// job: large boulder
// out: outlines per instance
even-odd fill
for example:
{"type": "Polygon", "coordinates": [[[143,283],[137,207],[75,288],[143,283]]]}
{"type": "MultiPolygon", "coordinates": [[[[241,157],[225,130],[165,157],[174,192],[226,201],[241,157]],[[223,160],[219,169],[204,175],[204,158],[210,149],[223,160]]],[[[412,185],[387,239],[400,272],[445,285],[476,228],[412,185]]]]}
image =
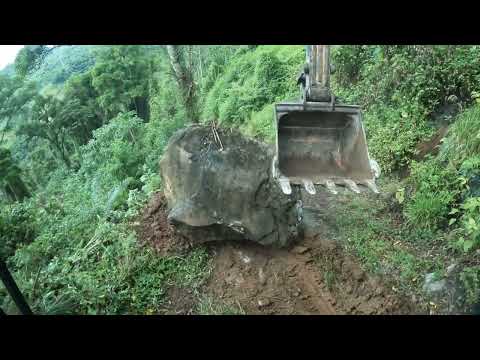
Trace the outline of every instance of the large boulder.
{"type": "Polygon", "coordinates": [[[178,233],[197,243],[227,240],[249,240],[265,245],[286,246],[298,236],[301,209],[298,205],[298,193],[284,195],[279,186],[272,178],[271,170],[272,150],[264,144],[244,137],[237,131],[218,129],[209,126],[193,125],[179,131],[172,136],[160,163],[165,195],[168,203],[168,218],[178,233]]]}

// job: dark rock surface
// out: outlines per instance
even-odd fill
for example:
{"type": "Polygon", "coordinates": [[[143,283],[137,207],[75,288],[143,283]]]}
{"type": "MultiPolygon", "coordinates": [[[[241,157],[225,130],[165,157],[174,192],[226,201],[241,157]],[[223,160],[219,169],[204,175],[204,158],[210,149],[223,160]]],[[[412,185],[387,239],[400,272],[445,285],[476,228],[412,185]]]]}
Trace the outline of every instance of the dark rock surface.
{"type": "Polygon", "coordinates": [[[273,153],[267,145],[244,137],[237,131],[218,129],[214,130],[211,126],[193,125],[176,133],[171,139],[160,164],[165,196],[167,200],[169,213],[168,219],[174,225],[176,232],[198,243],[211,241],[234,240],[246,239],[265,245],[286,246],[297,238],[299,230],[299,211],[297,207],[298,192],[288,196],[283,194],[279,186],[272,178],[271,170],[273,153]]]}

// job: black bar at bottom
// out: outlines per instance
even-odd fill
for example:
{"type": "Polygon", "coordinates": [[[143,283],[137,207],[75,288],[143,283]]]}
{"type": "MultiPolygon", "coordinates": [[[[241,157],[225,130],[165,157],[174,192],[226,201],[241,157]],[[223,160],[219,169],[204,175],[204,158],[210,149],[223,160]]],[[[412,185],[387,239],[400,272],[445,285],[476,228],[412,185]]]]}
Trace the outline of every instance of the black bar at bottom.
{"type": "Polygon", "coordinates": [[[15,303],[23,315],[31,315],[33,314],[30,308],[19,289],[9,271],[4,261],[0,259],[0,277],[10,295],[13,299],[15,303]]]}

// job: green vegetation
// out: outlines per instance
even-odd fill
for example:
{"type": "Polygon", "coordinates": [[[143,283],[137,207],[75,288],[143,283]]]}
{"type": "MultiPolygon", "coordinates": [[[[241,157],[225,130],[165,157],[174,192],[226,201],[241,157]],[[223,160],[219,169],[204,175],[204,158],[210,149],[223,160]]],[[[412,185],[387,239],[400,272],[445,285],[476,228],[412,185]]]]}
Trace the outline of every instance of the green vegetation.
{"type": "Polygon", "coordinates": [[[439,118],[448,123],[456,113],[446,111],[453,102],[461,108],[471,104],[474,95],[480,85],[480,47],[476,46],[342,46],[336,48],[333,54],[333,60],[337,67],[337,76],[334,80],[337,91],[337,95],[349,101],[361,105],[365,111],[364,116],[369,139],[370,151],[387,173],[394,172],[409,165],[415,153],[415,147],[418,142],[432,134],[432,130],[439,118]]]}
{"type": "MultiPolygon", "coordinates": [[[[433,248],[436,253],[436,259],[445,258],[467,264],[465,269],[470,269],[468,263],[478,263],[475,251],[480,246],[480,226],[478,219],[480,208],[478,179],[479,153],[478,141],[480,109],[477,104],[480,79],[479,46],[341,46],[334,50],[334,60],[337,67],[337,74],[333,81],[339,95],[350,102],[359,103],[363,107],[370,152],[382,165],[382,170],[393,179],[400,175],[401,183],[392,182],[394,190],[389,203],[394,203],[393,209],[385,209],[385,202],[360,206],[360,213],[370,215],[357,220],[362,226],[349,227],[345,222],[345,232],[352,248],[372,271],[378,270],[385,261],[402,273],[401,277],[412,280],[428,271],[433,271],[434,264],[422,262],[423,255],[433,248]],[[416,158],[419,143],[427,140],[441,126],[450,126],[447,135],[439,145],[439,152],[434,149],[421,161],[416,158]],[[391,245],[396,242],[410,244],[413,251],[408,253],[391,245]],[[400,225],[391,223],[392,215],[400,225]]],[[[461,275],[470,303],[480,297],[478,277],[471,271],[461,275]]],[[[348,216],[355,216],[355,200],[347,210],[348,216]]]]}
{"type": "Polygon", "coordinates": [[[224,69],[206,95],[203,110],[203,119],[207,121],[215,119],[225,126],[237,126],[248,135],[270,141],[274,138],[273,117],[273,106],[275,102],[298,98],[299,91],[296,85],[296,78],[305,60],[304,50],[302,46],[261,46],[254,50],[240,49],[224,69]]]}
{"type": "Polygon", "coordinates": [[[405,213],[408,219],[415,225],[423,224],[429,226],[440,227],[446,231],[451,231],[455,236],[455,240],[451,245],[460,251],[469,252],[477,249],[480,245],[480,229],[477,218],[480,214],[480,203],[478,181],[479,171],[478,142],[477,135],[479,130],[478,119],[480,108],[475,105],[459,115],[451,127],[438,155],[422,163],[413,163],[412,170],[412,175],[409,181],[413,194],[405,208],[405,213]]]}
{"type": "MultiPolygon", "coordinates": [[[[198,289],[209,274],[209,255],[201,247],[182,257],[161,257],[139,246],[133,223],[150,196],[162,186],[158,170],[158,161],[171,135],[177,130],[191,123],[216,121],[225,127],[236,127],[249,136],[270,142],[274,140],[273,103],[299,97],[296,80],[304,62],[304,46],[170,46],[61,46],[50,48],[40,45],[27,47],[19,53],[14,65],[0,72],[0,256],[4,257],[35,311],[41,313],[109,314],[160,312],[169,286],[183,286],[198,289]]],[[[383,198],[351,198],[339,204],[337,235],[371,272],[396,275],[399,289],[418,291],[425,272],[443,272],[446,259],[458,259],[462,265],[458,276],[471,304],[480,294],[477,251],[480,247],[480,104],[480,46],[334,46],[332,53],[336,71],[332,80],[333,92],[344,101],[362,105],[370,153],[381,165],[385,178],[381,188],[389,195],[383,198]],[[421,159],[417,157],[418,145],[444,126],[450,127],[439,151],[421,159]],[[434,249],[436,257],[426,256],[427,249],[434,249]]],[[[197,312],[212,314],[244,313],[240,310],[202,297],[197,312]]],[[[4,289],[0,287],[0,306],[10,313],[14,308],[4,289]]],[[[330,286],[336,281],[333,272],[325,268],[326,283],[330,286]]]]}
{"type": "Polygon", "coordinates": [[[454,168],[444,164],[440,164],[436,160],[431,159],[421,163],[412,162],[410,183],[415,187],[415,191],[411,195],[406,203],[405,210],[405,214],[408,220],[415,226],[424,226],[430,228],[437,228],[441,226],[445,226],[451,206],[455,203],[461,193],[461,183],[454,168]]]}
{"type": "MultiPolygon", "coordinates": [[[[171,134],[189,121],[180,116],[184,111],[181,104],[172,97],[177,91],[168,74],[162,49],[145,49],[133,46],[103,48],[97,52],[97,62],[87,71],[71,76],[65,83],[52,87],[58,81],[33,71],[24,78],[0,79],[7,84],[2,90],[0,125],[9,122],[8,133],[16,136],[2,142],[0,220],[1,235],[0,255],[5,258],[17,281],[35,312],[47,314],[62,313],[74,314],[131,313],[157,312],[161,310],[165,291],[173,284],[195,288],[201,284],[208,271],[208,256],[204,249],[196,249],[184,257],[160,257],[148,249],[140,248],[131,224],[151,194],[161,187],[157,165],[158,159],[171,134]],[[30,99],[22,94],[27,90],[38,89],[30,99]],[[10,121],[11,115],[18,108],[25,111],[10,121]],[[42,81],[36,88],[32,79],[42,77],[42,81]],[[150,110],[154,118],[148,121],[150,110]]],[[[9,313],[15,309],[4,289],[0,288],[0,305],[9,313]]],[[[38,68],[48,68],[42,62],[38,68]]]]}
{"type": "Polygon", "coordinates": [[[336,205],[336,234],[332,234],[340,239],[347,250],[355,255],[360,259],[366,270],[372,273],[380,275],[387,275],[392,278],[397,278],[397,287],[417,291],[421,288],[423,274],[430,272],[441,272],[444,265],[441,257],[429,258],[422,255],[422,250],[430,246],[439,235],[426,229],[412,228],[405,224],[398,224],[393,217],[384,215],[389,213],[387,203],[382,199],[370,197],[356,197],[346,194],[336,205]]]}
{"type": "Polygon", "coordinates": [[[474,266],[472,267],[468,267],[464,268],[460,275],[460,279],[466,291],[466,300],[468,304],[474,304],[478,303],[478,299],[480,292],[480,266],[474,266]]]}

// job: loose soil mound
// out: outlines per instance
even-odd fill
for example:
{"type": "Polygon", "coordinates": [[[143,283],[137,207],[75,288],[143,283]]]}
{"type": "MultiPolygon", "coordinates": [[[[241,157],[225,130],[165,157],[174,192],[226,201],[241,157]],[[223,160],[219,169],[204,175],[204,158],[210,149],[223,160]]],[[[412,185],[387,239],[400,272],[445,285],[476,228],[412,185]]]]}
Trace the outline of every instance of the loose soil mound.
{"type": "Polygon", "coordinates": [[[141,245],[153,248],[158,254],[163,256],[168,254],[181,253],[189,249],[191,245],[188,240],[175,235],[172,227],[169,223],[167,217],[167,203],[163,193],[156,193],[152,198],[142,214],[138,231],[141,245]]]}

